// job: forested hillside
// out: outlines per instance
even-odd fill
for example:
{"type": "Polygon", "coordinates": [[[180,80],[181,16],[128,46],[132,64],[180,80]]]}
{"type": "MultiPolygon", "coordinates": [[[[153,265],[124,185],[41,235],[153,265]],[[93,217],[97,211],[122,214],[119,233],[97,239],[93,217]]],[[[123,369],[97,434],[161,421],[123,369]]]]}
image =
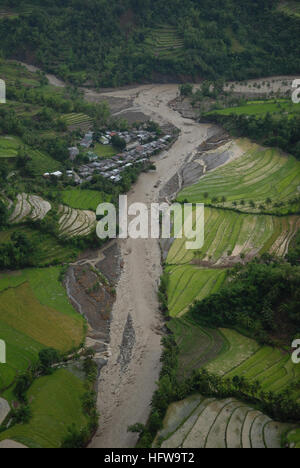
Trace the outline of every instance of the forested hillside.
{"type": "Polygon", "coordinates": [[[299,41],[299,17],[285,14],[278,6],[278,0],[89,0],[84,2],[77,0],[3,0],[0,15],[0,47],[5,57],[22,59],[37,65],[77,84],[82,84],[90,81],[99,86],[116,86],[149,80],[161,81],[174,79],[179,80],[223,77],[229,79],[240,79],[265,75],[298,73],[300,66],[299,41]]]}

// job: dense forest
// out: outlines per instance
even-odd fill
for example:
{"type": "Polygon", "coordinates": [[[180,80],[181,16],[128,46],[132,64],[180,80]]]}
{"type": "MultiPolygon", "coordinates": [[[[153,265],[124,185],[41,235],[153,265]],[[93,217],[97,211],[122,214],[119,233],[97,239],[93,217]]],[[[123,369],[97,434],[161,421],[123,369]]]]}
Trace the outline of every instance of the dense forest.
{"type": "Polygon", "coordinates": [[[0,35],[2,52],[5,57],[22,59],[40,66],[76,84],[91,82],[99,86],[116,86],[150,80],[191,79],[210,78],[242,79],[266,75],[298,73],[300,66],[299,41],[299,18],[285,15],[276,10],[278,0],[113,0],[88,0],[83,2],[78,0],[3,0],[2,5],[12,13],[0,20],[0,35]]]}
{"type": "Polygon", "coordinates": [[[235,136],[247,137],[266,146],[279,147],[284,151],[292,154],[298,159],[300,159],[300,144],[299,140],[300,128],[300,118],[296,116],[289,119],[285,116],[277,117],[268,113],[263,117],[244,115],[221,115],[216,113],[207,115],[206,114],[205,119],[223,126],[228,131],[235,136]]]}
{"type": "Polygon", "coordinates": [[[261,259],[257,259],[245,266],[239,265],[229,273],[229,282],[227,286],[202,301],[196,301],[190,310],[191,316],[205,325],[216,327],[235,327],[247,331],[258,340],[264,343],[271,343],[273,339],[289,343],[291,339],[300,332],[299,302],[300,296],[300,271],[299,266],[294,266],[265,254],[261,259]]]}

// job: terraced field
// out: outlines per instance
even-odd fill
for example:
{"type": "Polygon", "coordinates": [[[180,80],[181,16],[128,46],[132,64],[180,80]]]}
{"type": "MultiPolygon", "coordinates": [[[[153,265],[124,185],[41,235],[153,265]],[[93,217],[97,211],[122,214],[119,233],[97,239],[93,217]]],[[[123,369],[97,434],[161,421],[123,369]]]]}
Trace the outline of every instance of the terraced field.
{"type": "Polygon", "coordinates": [[[40,197],[35,195],[29,195],[25,193],[17,195],[17,200],[14,211],[9,219],[12,224],[23,223],[28,217],[34,221],[44,219],[47,214],[51,209],[51,204],[40,197]]]}
{"type": "Polygon", "coordinates": [[[15,377],[18,373],[27,369],[29,365],[37,360],[38,353],[42,348],[51,347],[61,351],[67,351],[79,346],[84,337],[84,322],[82,317],[73,309],[68,300],[66,293],[59,280],[60,267],[51,267],[53,268],[24,270],[21,272],[8,274],[0,276],[0,300],[1,304],[0,319],[1,338],[7,343],[7,364],[1,365],[0,374],[0,390],[2,391],[12,385],[15,377]]]}
{"type": "Polygon", "coordinates": [[[35,176],[41,176],[47,172],[53,172],[58,171],[63,169],[62,164],[41,151],[29,149],[28,152],[31,160],[28,164],[28,168],[32,171],[35,176]]]}
{"type": "Polygon", "coordinates": [[[235,399],[231,398],[220,400],[209,398],[205,398],[199,395],[194,395],[182,401],[171,405],[164,420],[164,426],[156,438],[156,445],[161,445],[162,448],[254,448],[281,448],[281,437],[293,426],[286,424],[276,423],[262,413],[235,399]]]}
{"type": "Polygon", "coordinates": [[[73,113],[69,114],[65,114],[62,118],[70,129],[71,130],[81,130],[85,131],[89,130],[92,126],[92,119],[88,115],[81,113],[73,113]]]}
{"type": "Polygon", "coordinates": [[[148,37],[146,38],[145,43],[156,55],[162,58],[166,58],[169,56],[179,55],[182,53],[184,44],[183,40],[178,33],[176,27],[163,25],[152,30],[148,37]]]}
{"type": "Polygon", "coordinates": [[[241,106],[217,110],[208,113],[207,115],[213,114],[228,115],[249,115],[264,116],[268,113],[272,114],[272,116],[277,115],[284,114],[288,113],[290,117],[300,114],[300,107],[298,104],[294,104],[292,100],[278,99],[279,100],[255,101],[248,101],[245,105],[241,106]]]}
{"type": "MultiPolygon", "coordinates": [[[[299,382],[300,376],[300,370],[299,365],[293,364],[290,354],[279,349],[265,346],[258,350],[255,354],[247,359],[241,364],[226,373],[226,377],[242,376],[251,381],[259,381],[265,391],[272,391],[276,393],[282,392],[290,384],[299,382]]],[[[300,398],[300,389],[298,384],[293,392],[296,399],[300,398]]],[[[221,369],[219,366],[219,373],[221,373],[221,369]]],[[[237,348],[235,352],[239,352],[237,348]]]]}
{"type": "Polygon", "coordinates": [[[234,161],[207,174],[195,184],[182,190],[178,197],[179,201],[185,201],[211,204],[229,208],[235,207],[244,212],[258,212],[265,211],[271,213],[285,214],[292,211],[297,212],[299,208],[299,203],[292,205],[287,204],[292,199],[299,195],[300,177],[300,163],[292,156],[286,156],[276,149],[266,149],[252,143],[244,155],[234,161]],[[287,205],[282,206],[276,206],[280,201],[287,205]],[[225,197],[224,202],[221,197],[225,197]],[[259,206],[264,205],[264,209],[259,206]],[[214,198],[218,199],[217,203],[214,198]]]}
{"type": "Polygon", "coordinates": [[[21,144],[21,141],[16,137],[10,136],[0,137],[0,158],[14,158],[17,156],[18,150],[21,144]]]}
{"type": "Polygon", "coordinates": [[[226,277],[226,270],[217,270],[201,268],[195,265],[177,265],[179,266],[169,267],[166,270],[169,276],[168,293],[168,303],[170,315],[173,317],[181,316],[185,313],[189,305],[195,300],[201,300],[209,295],[218,291],[224,282],[226,277]]]}
{"type": "Polygon", "coordinates": [[[268,252],[278,255],[283,257],[287,252],[290,242],[300,227],[300,219],[298,216],[282,217],[263,215],[243,214],[228,210],[209,208],[205,208],[205,239],[203,248],[199,251],[187,250],[186,247],[187,238],[175,239],[168,255],[167,260],[168,265],[179,265],[193,263],[204,266],[231,266],[238,262],[242,262],[242,258],[249,260],[255,256],[268,252]]]}
{"type": "Polygon", "coordinates": [[[75,189],[73,190],[65,190],[62,194],[63,198],[63,202],[70,207],[76,209],[96,211],[99,204],[105,202],[109,201],[108,196],[100,192],[91,190],[81,190],[75,189]]]}
{"type": "Polygon", "coordinates": [[[95,227],[96,223],[96,214],[92,211],[85,211],[73,209],[67,206],[60,205],[60,211],[61,217],[59,221],[59,225],[60,231],[62,237],[83,237],[88,235],[92,232],[95,227]]]}
{"type": "Polygon", "coordinates": [[[34,382],[28,393],[28,398],[32,413],[32,417],[28,424],[17,425],[0,434],[0,441],[7,440],[13,440],[32,448],[60,448],[62,442],[68,433],[68,428],[74,424],[79,431],[85,427],[88,422],[82,410],[82,398],[86,390],[83,382],[77,377],[67,370],[61,369],[49,376],[41,377],[34,382]]]}
{"type": "Polygon", "coordinates": [[[216,329],[210,329],[201,326],[195,322],[187,315],[180,318],[173,318],[168,325],[169,329],[173,332],[175,339],[180,351],[179,356],[178,378],[181,379],[189,377],[193,370],[199,369],[217,357],[217,356],[228,348],[227,342],[225,340],[223,335],[216,329]]]}
{"type": "Polygon", "coordinates": [[[221,353],[205,367],[211,373],[218,375],[224,375],[228,372],[237,367],[256,353],[260,348],[256,341],[242,335],[234,330],[228,329],[221,329],[218,331],[222,334],[225,344],[221,353]]]}

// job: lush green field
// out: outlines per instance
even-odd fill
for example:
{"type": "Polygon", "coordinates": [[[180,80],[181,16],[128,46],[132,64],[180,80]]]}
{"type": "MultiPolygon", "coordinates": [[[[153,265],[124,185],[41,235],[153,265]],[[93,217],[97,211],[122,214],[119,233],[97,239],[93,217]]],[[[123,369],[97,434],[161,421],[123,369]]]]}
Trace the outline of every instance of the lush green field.
{"type": "Polygon", "coordinates": [[[284,156],[278,149],[268,149],[252,144],[246,153],[234,161],[207,174],[197,183],[182,190],[177,199],[181,201],[186,200],[190,202],[202,202],[230,208],[235,207],[244,212],[253,212],[258,211],[284,214],[288,212],[295,212],[299,210],[299,202],[290,206],[289,201],[299,194],[298,188],[300,184],[300,162],[291,156],[284,156]],[[284,206],[275,206],[279,202],[283,202],[284,206]],[[217,196],[218,200],[211,201],[217,196]],[[222,196],[226,201],[222,202],[222,196]]]}
{"type": "Polygon", "coordinates": [[[29,169],[35,174],[33,175],[40,176],[47,172],[53,172],[57,171],[62,170],[62,164],[41,151],[29,149],[29,155],[31,159],[28,165],[29,169]]]}
{"type": "Polygon", "coordinates": [[[100,143],[96,143],[95,147],[93,150],[93,152],[101,158],[106,159],[108,159],[116,155],[119,152],[111,145],[104,145],[100,143]]]}
{"type": "Polygon", "coordinates": [[[92,125],[92,120],[88,115],[81,113],[73,113],[69,114],[65,114],[62,118],[69,127],[72,127],[73,130],[77,129],[81,129],[85,130],[89,129],[92,125]]]}
{"type": "Polygon", "coordinates": [[[14,158],[17,156],[18,150],[21,144],[21,142],[17,137],[11,136],[4,136],[0,137],[0,158],[14,158]]]}
{"type": "Polygon", "coordinates": [[[295,448],[300,448],[300,429],[295,429],[288,433],[287,438],[290,447],[295,448]]]}
{"type": "Polygon", "coordinates": [[[74,424],[79,431],[87,425],[87,420],[83,412],[81,399],[86,390],[82,381],[77,377],[66,370],[61,369],[57,371],[52,375],[40,378],[35,381],[28,392],[28,398],[32,412],[32,417],[29,424],[17,425],[6,431],[0,434],[0,440],[11,439],[23,444],[31,448],[59,448],[63,440],[68,435],[68,428],[74,424]]]}
{"type": "Polygon", "coordinates": [[[163,58],[179,56],[182,55],[183,48],[184,44],[183,38],[179,35],[177,30],[174,26],[161,25],[156,28],[152,29],[149,33],[144,43],[147,49],[159,57],[163,58]]]}
{"type": "Polygon", "coordinates": [[[292,100],[278,99],[279,100],[255,101],[248,101],[245,105],[241,106],[217,110],[208,113],[208,115],[213,114],[229,115],[233,114],[240,115],[252,115],[263,116],[269,113],[273,116],[277,114],[289,114],[289,116],[300,115],[300,104],[294,104],[292,100]]]}
{"type": "Polygon", "coordinates": [[[279,424],[274,422],[262,413],[235,399],[231,398],[220,400],[212,398],[205,398],[196,394],[182,401],[174,403],[170,406],[164,420],[163,428],[158,434],[156,443],[160,442],[163,449],[174,448],[249,448],[281,448],[282,436],[293,426],[286,424],[279,424]]]}
{"type": "Polygon", "coordinates": [[[210,294],[217,292],[224,282],[226,277],[226,270],[212,270],[201,268],[195,265],[177,265],[179,266],[169,267],[166,270],[169,279],[168,286],[168,303],[170,315],[174,317],[183,315],[186,311],[189,305],[195,300],[202,300],[210,294]]]}
{"type": "Polygon", "coordinates": [[[0,62],[0,74],[1,78],[5,80],[6,84],[14,84],[17,80],[24,85],[38,87],[39,85],[39,77],[35,74],[28,71],[23,66],[13,62],[9,62],[2,60],[0,62]]]}
{"type": "Polygon", "coordinates": [[[25,226],[18,225],[17,227],[12,227],[4,231],[0,231],[0,243],[6,243],[10,241],[11,237],[14,232],[22,232],[28,236],[34,243],[36,247],[35,251],[32,255],[33,264],[39,266],[47,266],[54,263],[61,263],[68,262],[74,259],[78,252],[75,248],[60,244],[54,237],[48,234],[41,233],[38,231],[25,226]]]}
{"type": "Polygon", "coordinates": [[[169,322],[168,326],[173,333],[180,351],[179,356],[179,360],[178,377],[181,379],[190,376],[193,370],[199,369],[211,361],[228,348],[227,342],[224,340],[224,336],[216,329],[210,329],[201,326],[185,315],[184,317],[178,318],[174,318],[169,322]]]}
{"type": "Polygon", "coordinates": [[[104,202],[109,201],[105,195],[100,192],[91,190],[83,190],[76,189],[72,190],[67,190],[63,191],[62,195],[64,204],[65,204],[75,209],[88,210],[96,211],[99,204],[104,202]]]}
{"type": "MultiPolygon", "coordinates": [[[[236,375],[245,377],[247,379],[253,381],[259,381],[262,385],[264,391],[283,392],[291,383],[299,383],[300,375],[300,367],[292,362],[290,354],[279,349],[265,346],[261,348],[252,356],[226,374],[226,377],[232,377],[236,375]]],[[[300,389],[298,384],[294,392],[294,396],[298,399],[300,396],[300,389]]],[[[239,352],[238,348],[235,352],[239,352]]]]}
{"type": "Polygon", "coordinates": [[[257,342],[251,339],[246,337],[235,331],[230,329],[220,329],[221,334],[222,334],[227,345],[225,351],[218,356],[215,360],[207,365],[206,368],[209,372],[219,375],[223,375],[230,371],[242,363],[247,359],[251,357],[260,347],[257,342]]]}
{"type": "Polygon", "coordinates": [[[0,322],[1,338],[7,343],[7,364],[1,365],[0,374],[0,386],[2,390],[12,384],[16,374],[27,369],[31,362],[36,362],[38,351],[44,347],[52,347],[64,352],[79,346],[84,337],[84,320],[72,307],[69,302],[65,290],[59,281],[60,267],[52,267],[45,269],[32,269],[14,273],[0,275],[0,299],[1,303],[0,322]]]}
{"type": "Polygon", "coordinates": [[[187,238],[175,239],[167,258],[167,264],[186,264],[192,262],[196,263],[206,262],[210,265],[222,265],[229,266],[240,261],[242,257],[249,259],[256,255],[268,252],[283,256],[287,253],[289,243],[300,227],[300,220],[298,216],[283,217],[279,217],[264,215],[243,214],[228,210],[209,208],[205,208],[205,239],[203,247],[200,251],[187,250],[186,247],[187,238]]]}

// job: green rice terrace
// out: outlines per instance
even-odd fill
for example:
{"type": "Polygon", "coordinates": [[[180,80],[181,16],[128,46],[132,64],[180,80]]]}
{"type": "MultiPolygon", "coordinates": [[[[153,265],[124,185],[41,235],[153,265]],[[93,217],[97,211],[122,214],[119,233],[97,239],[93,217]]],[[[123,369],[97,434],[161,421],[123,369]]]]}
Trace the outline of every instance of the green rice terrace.
{"type": "Polygon", "coordinates": [[[270,99],[270,100],[249,101],[245,104],[241,106],[233,107],[219,110],[215,110],[206,114],[208,115],[212,114],[229,115],[247,115],[264,116],[268,113],[272,114],[272,117],[277,116],[275,115],[281,116],[283,115],[291,118],[300,114],[300,107],[298,104],[294,104],[291,99],[273,99],[275,100],[270,99]]]}
{"type": "MultiPolygon", "coordinates": [[[[56,227],[59,237],[63,238],[82,237],[88,236],[94,229],[96,222],[96,216],[94,211],[103,198],[100,192],[90,191],[70,190],[63,193],[63,199],[71,206],[63,205],[59,205],[56,213],[58,220],[56,227]],[[75,209],[71,207],[79,204],[90,209],[75,209]]],[[[18,195],[15,203],[11,203],[11,214],[9,220],[10,224],[22,224],[29,220],[33,222],[46,220],[48,213],[53,213],[53,205],[39,196],[23,193],[18,195]]]]}
{"type": "Polygon", "coordinates": [[[184,44],[183,38],[181,38],[176,28],[172,26],[162,25],[150,31],[144,42],[144,46],[150,51],[160,58],[177,57],[181,56],[183,52],[184,44]]]}
{"type": "Polygon", "coordinates": [[[39,351],[46,347],[52,347],[62,352],[67,352],[79,347],[84,339],[84,320],[72,307],[69,302],[65,291],[59,280],[61,267],[51,267],[44,269],[31,269],[0,276],[0,291],[1,309],[0,313],[1,337],[7,344],[7,364],[1,365],[0,388],[1,393],[13,386],[16,376],[21,372],[27,370],[30,365],[37,361],[39,351]]]}
{"type": "Polygon", "coordinates": [[[215,292],[217,292],[224,282],[226,277],[226,270],[218,270],[201,268],[195,265],[178,265],[165,268],[168,275],[168,288],[169,310],[171,316],[174,317],[180,316],[184,314],[191,303],[195,300],[200,300],[215,292]]]}
{"type": "MultiPolygon", "coordinates": [[[[26,372],[34,367],[38,361],[40,351],[46,348],[52,348],[62,353],[68,354],[81,347],[84,341],[86,328],[85,321],[73,308],[69,301],[65,290],[60,281],[61,267],[52,267],[40,269],[29,269],[0,275],[0,299],[1,303],[0,320],[1,337],[7,344],[7,364],[1,364],[0,383],[0,396],[6,399],[11,406],[16,400],[15,390],[17,379],[26,372]]],[[[85,428],[88,422],[88,416],[82,412],[82,399],[87,390],[84,373],[76,372],[69,365],[64,369],[56,370],[49,375],[37,378],[30,387],[27,396],[31,417],[28,421],[14,425],[10,428],[0,433],[0,448],[1,441],[12,440],[31,448],[59,448],[69,433],[70,427],[74,425],[79,431],[85,428]]]]}
{"type": "Polygon", "coordinates": [[[24,424],[18,424],[0,434],[0,448],[2,440],[13,440],[22,444],[30,448],[60,448],[62,442],[69,433],[69,428],[73,426],[81,430],[87,425],[88,419],[84,413],[82,407],[82,399],[86,391],[84,381],[66,369],[60,369],[49,376],[45,376],[40,378],[35,381],[28,392],[28,396],[32,417],[28,423],[24,424]]]}
{"type": "Polygon", "coordinates": [[[96,211],[97,207],[101,203],[110,201],[108,195],[97,191],[91,190],[84,190],[74,189],[72,190],[65,190],[62,194],[64,204],[68,205],[70,207],[75,209],[96,211]]]}
{"type": "Polygon", "coordinates": [[[182,190],[178,196],[179,201],[187,200],[194,203],[203,203],[226,208],[234,208],[244,212],[265,212],[277,214],[285,214],[299,211],[300,162],[292,156],[284,155],[280,150],[263,148],[255,144],[246,143],[247,149],[243,155],[230,163],[207,174],[195,184],[182,190]]]}
{"type": "Polygon", "coordinates": [[[19,147],[20,147],[21,142],[20,141],[17,137],[11,136],[5,136],[0,138],[0,158],[14,158],[17,156],[19,147]]]}
{"type": "Polygon", "coordinates": [[[213,398],[205,398],[197,394],[177,403],[173,403],[169,408],[164,421],[163,429],[159,432],[154,445],[158,445],[164,448],[248,448],[281,448],[282,438],[288,431],[292,434],[293,426],[275,422],[267,416],[246,404],[232,398],[217,400],[213,398]]]}
{"type": "MultiPolygon", "coordinates": [[[[283,154],[280,150],[261,147],[245,139],[236,141],[243,150],[226,164],[210,172],[205,172],[198,182],[183,189],[176,198],[181,202],[205,203],[205,229],[204,246],[199,250],[188,250],[186,246],[187,238],[174,239],[165,262],[164,284],[166,288],[167,306],[170,318],[168,325],[178,348],[177,382],[185,385],[200,371],[208,372],[212,380],[217,377],[226,387],[226,382],[242,381],[260,388],[261,393],[256,393],[256,406],[235,398],[204,397],[191,392],[186,399],[170,405],[164,420],[163,429],[158,432],[154,445],[166,448],[187,447],[212,448],[279,448],[283,446],[298,447],[300,438],[299,430],[291,424],[279,423],[263,413],[263,395],[283,395],[286,391],[294,402],[300,402],[300,367],[292,362],[289,342],[283,345],[284,330],[280,330],[283,336],[271,345],[258,342],[249,336],[254,336],[242,325],[235,328],[210,328],[201,322],[201,305],[209,298],[216,297],[230,285],[231,278],[230,273],[236,265],[245,265],[264,254],[270,254],[282,259],[286,256],[300,227],[299,208],[300,164],[294,157],[283,154]]],[[[251,103],[255,106],[263,108],[263,103],[251,103]]],[[[194,214],[193,229],[197,225],[194,214]]]]}
{"type": "Polygon", "coordinates": [[[72,114],[67,114],[62,117],[62,119],[67,125],[69,129],[69,130],[74,131],[78,130],[87,131],[91,129],[92,125],[92,120],[88,115],[81,113],[70,113],[72,114]]]}
{"type": "MultiPolygon", "coordinates": [[[[300,220],[298,216],[280,217],[265,215],[258,215],[238,213],[234,211],[211,208],[205,208],[205,235],[204,246],[200,251],[190,250],[186,250],[186,236],[181,239],[176,239],[171,247],[166,261],[168,265],[180,265],[193,263],[199,266],[209,266],[226,267],[231,266],[243,260],[249,260],[255,256],[268,252],[283,257],[287,253],[290,241],[292,240],[300,226],[300,220]]],[[[198,268],[194,268],[194,273],[198,268]]]]}

